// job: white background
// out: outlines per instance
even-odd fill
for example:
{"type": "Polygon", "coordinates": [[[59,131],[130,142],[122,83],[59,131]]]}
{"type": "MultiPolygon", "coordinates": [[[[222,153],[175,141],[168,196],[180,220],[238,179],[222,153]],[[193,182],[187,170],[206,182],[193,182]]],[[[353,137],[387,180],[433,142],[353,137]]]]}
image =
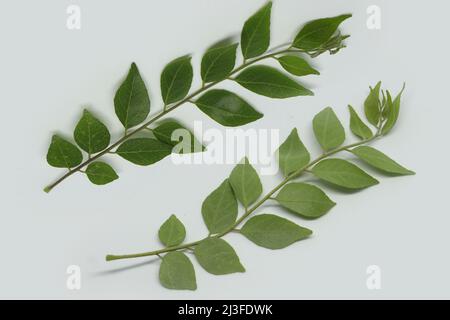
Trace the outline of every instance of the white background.
{"type": "MultiPolygon", "coordinates": [[[[348,125],[348,102],[360,109],[369,87],[381,79],[385,87],[397,92],[405,80],[407,84],[399,123],[389,136],[376,143],[377,147],[418,174],[410,177],[392,178],[379,176],[381,184],[364,191],[351,194],[327,191],[338,204],[327,216],[315,221],[303,221],[269,204],[261,212],[279,213],[314,230],[315,237],[279,251],[271,251],[258,247],[237,234],[226,236],[236,249],[248,272],[216,277],[203,271],[196,262],[198,290],[194,292],[178,292],[165,289],[158,283],[158,259],[104,262],[104,254],[140,252],[160,247],[156,235],[160,224],[171,214],[176,214],[186,225],[189,241],[203,237],[206,231],[200,216],[201,201],[230,173],[231,166],[221,165],[174,166],[169,158],[151,167],[138,167],[116,158],[109,159],[122,178],[106,187],[94,187],[81,175],[72,177],[48,195],[41,189],[62,173],[46,164],[45,156],[52,133],[57,132],[70,136],[83,107],[87,105],[103,119],[117,138],[122,129],[113,112],[113,95],[133,60],[137,63],[148,87],[154,113],[160,106],[159,76],[164,65],[176,57],[192,52],[196,76],[193,87],[199,86],[198,68],[203,50],[225,36],[239,34],[242,24],[265,1],[219,0],[111,1],[29,1],[17,0],[2,3],[0,12],[1,146],[0,298],[142,298],[147,299],[258,298],[450,298],[450,261],[448,253],[450,216],[447,205],[449,172],[448,129],[449,118],[448,93],[449,49],[446,23],[450,9],[449,1],[323,1],[289,0],[275,1],[272,14],[272,46],[291,40],[302,23],[311,19],[351,12],[355,16],[343,25],[343,30],[351,35],[347,48],[335,56],[324,55],[314,61],[322,75],[303,80],[315,91],[315,97],[301,97],[284,100],[273,100],[250,93],[234,84],[223,84],[223,88],[233,88],[265,114],[264,118],[245,127],[279,129],[283,139],[294,126],[298,128],[304,142],[315,155],[320,151],[312,135],[311,121],[314,114],[327,106],[333,106],[344,123],[348,125]],[[71,4],[80,5],[82,12],[82,28],[78,32],[66,29],[66,7],[71,4]],[[78,292],[66,289],[66,267],[73,264],[80,265],[82,272],[82,288],[78,292]],[[368,290],[366,286],[366,267],[373,264],[379,265],[382,273],[382,290],[368,290]],[[382,30],[368,30],[366,8],[373,4],[381,6],[382,30]]],[[[186,105],[174,113],[187,124],[202,119],[206,128],[218,126],[191,105],[186,105]]],[[[267,176],[262,179],[266,191],[279,180],[279,176],[267,176]]]]}

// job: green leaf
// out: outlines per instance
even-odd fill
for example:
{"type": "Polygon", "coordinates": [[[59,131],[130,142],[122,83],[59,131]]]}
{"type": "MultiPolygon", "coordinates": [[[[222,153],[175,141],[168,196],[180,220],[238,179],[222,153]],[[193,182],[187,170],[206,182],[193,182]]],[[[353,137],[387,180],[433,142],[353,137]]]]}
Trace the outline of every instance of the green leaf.
{"type": "Polygon", "coordinates": [[[331,183],[335,185],[350,189],[360,189],[372,186],[378,184],[379,182],[361,169],[355,165],[345,160],[339,159],[327,159],[319,162],[317,165],[313,167],[312,171],[314,175],[323,180],[331,183]]]}
{"type": "Polygon", "coordinates": [[[357,136],[362,139],[370,139],[373,135],[372,131],[371,130],[361,119],[357,113],[351,105],[348,106],[350,113],[350,128],[353,134],[357,136]]]}
{"type": "Polygon", "coordinates": [[[193,71],[191,63],[191,56],[183,56],[172,61],[165,67],[161,75],[161,91],[163,100],[166,105],[176,102],[184,98],[188,93],[191,86],[193,75],[193,71]]]}
{"type": "Polygon", "coordinates": [[[396,122],[398,118],[400,109],[401,97],[404,90],[405,89],[405,85],[404,84],[400,92],[395,98],[393,102],[389,99],[388,98],[387,112],[386,117],[387,119],[382,129],[382,134],[385,135],[392,129],[396,122]]]}
{"type": "Polygon", "coordinates": [[[352,148],[351,152],[368,164],[378,169],[391,174],[402,175],[411,175],[415,174],[414,172],[405,168],[396,162],[380,151],[368,146],[358,146],[360,147],[352,148]]]}
{"type": "Polygon", "coordinates": [[[316,115],[313,120],[313,128],[316,138],[321,146],[326,151],[339,147],[344,142],[345,138],[345,131],[341,123],[332,108],[327,107],[316,115]]]}
{"type": "Polygon", "coordinates": [[[181,154],[195,152],[201,152],[205,150],[205,148],[195,137],[192,132],[176,121],[170,120],[172,121],[167,121],[159,125],[155,128],[152,131],[156,138],[160,141],[169,145],[176,146],[173,151],[181,154]]]}
{"type": "Polygon", "coordinates": [[[161,142],[155,139],[145,138],[137,138],[133,139],[127,140],[120,145],[116,152],[120,156],[129,161],[135,164],[144,166],[152,164],[161,160],[172,152],[172,146],[161,142]]]}
{"type": "Polygon", "coordinates": [[[205,199],[202,205],[202,215],[205,223],[210,233],[215,234],[223,232],[233,225],[236,220],[238,213],[238,206],[237,201],[229,182],[229,179],[227,179],[205,199]]]}
{"type": "Polygon", "coordinates": [[[185,228],[183,224],[175,215],[171,215],[161,226],[158,233],[160,241],[166,246],[169,247],[176,246],[180,244],[184,241],[186,234],[185,228]]]}
{"type": "Polygon", "coordinates": [[[83,158],[81,151],[73,144],[57,135],[53,135],[51,143],[48,150],[47,156],[47,160],[48,164],[54,167],[63,168],[71,168],[75,167],[81,163],[83,158]]]}
{"type": "Polygon", "coordinates": [[[320,48],[323,45],[328,42],[335,33],[341,23],[352,16],[351,14],[345,14],[339,16],[319,19],[308,22],[304,26],[297,35],[293,43],[293,47],[308,51],[320,48]]]}
{"type": "Polygon", "coordinates": [[[98,185],[102,185],[107,184],[119,178],[118,176],[112,167],[106,163],[97,161],[89,164],[86,170],[86,174],[89,180],[94,184],[98,185]]]}
{"type": "Polygon", "coordinates": [[[235,65],[236,55],[236,49],[239,44],[229,44],[216,47],[214,46],[207,50],[205,54],[202,59],[201,66],[201,77],[205,83],[212,82],[220,81],[227,78],[230,73],[233,69],[235,65]]]}
{"type": "Polygon", "coordinates": [[[312,74],[319,75],[320,73],[309,65],[309,63],[304,59],[298,56],[292,55],[285,55],[281,57],[278,57],[277,59],[283,68],[290,73],[297,76],[304,76],[312,74]]]}
{"type": "Polygon", "coordinates": [[[262,247],[270,249],[282,249],[296,242],[304,239],[308,237],[312,234],[311,230],[302,227],[288,220],[278,216],[270,214],[261,214],[249,219],[240,230],[241,235],[242,234],[251,241],[262,247]]]}
{"type": "Polygon", "coordinates": [[[267,50],[270,44],[270,21],[272,2],[268,2],[266,5],[259,10],[245,22],[241,34],[241,42],[242,52],[245,59],[253,58],[262,54],[267,50]]]}
{"type": "Polygon", "coordinates": [[[184,290],[197,290],[195,271],[193,266],[190,260],[185,254],[181,252],[176,251],[167,253],[162,259],[159,272],[159,278],[161,283],[164,287],[169,289],[184,290]]]}
{"type": "Polygon", "coordinates": [[[381,108],[380,102],[379,98],[381,85],[381,81],[376,84],[375,88],[370,88],[370,92],[364,103],[364,109],[367,120],[374,126],[378,126],[380,120],[381,112],[380,108],[381,108]]]}
{"type": "Polygon", "coordinates": [[[238,75],[235,79],[240,85],[251,91],[261,95],[273,98],[287,98],[297,96],[309,96],[313,95],[313,92],[309,90],[276,69],[268,66],[260,65],[248,67],[238,75]]]}
{"type": "Polygon", "coordinates": [[[282,206],[303,217],[312,219],[320,217],[329,211],[335,204],[322,190],[315,186],[304,183],[291,183],[284,186],[274,199],[282,206]]]}
{"type": "Polygon", "coordinates": [[[230,174],[229,181],[235,194],[238,199],[243,205],[246,209],[251,204],[256,201],[262,192],[262,186],[258,174],[254,168],[250,165],[248,159],[245,157],[241,163],[237,164],[230,174]]]}
{"type": "Polygon", "coordinates": [[[263,117],[263,115],[257,111],[249,104],[244,100],[235,94],[225,90],[219,90],[211,90],[207,92],[194,102],[198,108],[214,120],[222,125],[232,127],[241,126],[257,120],[263,117]]]}
{"type": "Polygon", "coordinates": [[[287,176],[296,171],[302,168],[309,163],[310,159],[310,155],[308,151],[304,145],[301,141],[298,135],[296,127],[295,127],[287,138],[280,146],[278,150],[278,157],[279,165],[284,175],[287,176]]]}
{"type": "Polygon", "coordinates": [[[90,154],[94,154],[103,150],[109,145],[110,141],[110,134],[106,126],[100,121],[92,115],[89,111],[85,109],[82,117],[79,121],[74,131],[74,138],[78,145],[85,151],[90,154]]]}
{"type": "Polygon", "coordinates": [[[121,122],[126,129],[133,127],[143,122],[148,116],[150,109],[150,101],[145,84],[141,77],[138,69],[135,63],[133,63],[126,78],[117,91],[114,98],[115,112],[121,122]]]}
{"type": "Polygon", "coordinates": [[[221,275],[239,272],[245,272],[245,269],[240,262],[239,258],[234,250],[225,240],[218,238],[209,238],[200,242],[195,248],[195,255],[200,265],[208,272],[215,275],[221,275]]]}

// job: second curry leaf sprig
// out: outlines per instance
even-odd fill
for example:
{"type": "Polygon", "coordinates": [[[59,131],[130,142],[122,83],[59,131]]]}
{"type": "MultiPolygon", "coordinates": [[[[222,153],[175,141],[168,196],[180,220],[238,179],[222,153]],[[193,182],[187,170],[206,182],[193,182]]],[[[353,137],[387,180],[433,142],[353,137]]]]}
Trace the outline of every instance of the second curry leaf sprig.
{"type": "Polygon", "coordinates": [[[106,255],[106,261],[153,256],[161,257],[159,277],[161,283],[165,288],[183,290],[196,290],[197,284],[194,267],[186,253],[191,252],[204,270],[215,275],[222,275],[246,271],[234,248],[223,237],[234,230],[259,246],[270,249],[281,249],[310,236],[312,231],[289,220],[273,214],[264,213],[249,217],[254,213],[267,201],[274,201],[283,208],[297,216],[306,219],[317,219],[327,213],[336,203],[321,189],[313,184],[299,181],[295,181],[309,173],[326,183],[328,187],[338,187],[338,190],[359,190],[378,184],[378,180],[350,161],[334,156],[342,152],[348,152],[382,173],[393,175],[411,175],[415,173],[405,168],[380,151],[367,145],[371,142],[388,134],[395,124],[399,115],[402,90],[396,97],[392,99],[390,92],[382,90],[379,82],[371,91],[364,104],[365,117],[375,128],[375,132],[363,121],[353,107],[349,106],[350,116],[350,130],[360,141],[344,145],[346,134],[344,128],[332,109],[328,107],[317,114],[313,120],[313,129],[316,139],[324,152],[312,161],[309,152],[294,129],[278,149],[278,163],[284,178],[281,182],[263,196],[263,188],[256,170],[251,166],[246,158],[234,168],[228,178],[204,200],[201,209],[203,220],[209,232],[207,236],[197,241],[185,243],[186,230],[181,221],[173,215],[160,227],[159,238],[164,247],[160,249],[142,253],[121,255],[106,255]],[[244,208],[244,212],[239,217],[238,210],[238,201],[244,208]]]}
{"type": "MultiPolygon", "coordinates": [[[[194,72],[190,56],[183,56],[172,61],[163,70],[161,76],[161,92],[164,105],[161,111],[148,119],[151,103],[145,84],[135,63],[131,65],[128,75],[115,94],[114,101],[115,112],[124,128],[124,136],[113,143],[107,127],[88,110],[84,110],[81,118],[74,131],[74,140],[78,146],[59,135],[53,135],[47,155],[47,162],[53,167],[69,169],[69,170],[44,189],[47,193],[76,172],[85,173],[91,182],[98,185],[107,184],[119,178],[112,166],[101,160],[107,154],[115,154],[135,164],[146,166],[161,160],[173,152],[173,147],[180,141],[172,141],[170,137],[175,130],[185,128],[177,121],[170,121],[151,126],[157,121],[187,102],[193,103],[203,112],[221,125],[234,127],[243,125],[260,119],[263,115],[249,103],[234,93],[226,90],[212,88],[224,80],[230,80],[255,93],[272,98],[284,98],[314,94],[309,89],[276,68],[257,64],[263,60],[275,59],[285,71],[295,76],[303,76],[320,73],[310,66],[304,56],[315,57],[325,52],[336,53],[345,46],[343,42],[348,36],[339,34],[338,26],[351,15],[347,14],[334,17],[315,20],[305,24],[291,43],[269,51],[270,41],[270,21],[272,2],[268,3],[246,21],[242,29],[240,45],[244,63],[236,67],[238,42],[222,41],[209,48],[203,56],[201,63],[202,86],[198,90],[190,91],[194,72]],[[144,130],[149,130],[154,134],[154,138],[136,138],[135,134],[144,130]]],[[[191,151],[203,151],[203,146],[190,134],[193,142],[191,151]]]]}

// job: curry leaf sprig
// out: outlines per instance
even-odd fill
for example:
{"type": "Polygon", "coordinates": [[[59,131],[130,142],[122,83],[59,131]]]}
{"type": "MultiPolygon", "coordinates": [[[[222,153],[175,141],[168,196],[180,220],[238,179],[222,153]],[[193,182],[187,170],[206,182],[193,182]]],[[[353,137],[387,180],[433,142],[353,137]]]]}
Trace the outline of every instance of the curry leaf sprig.
{"type": "Polygon", "coordinates": [[[202,81],[201,88],[190,91],[194,73],[190,55],[183,56],[172,61],[162,70],[160,85],[163,103],[162,109],[150,118],[150,100],[146,86],[135,63],[132,64],[127,76],[116,92],[114,99],[115,112],[124,128],[124,135],[115,142],[111,142],[111,136],[107,127],[90,111],[85,110],[74,131],[74,140],[78,146],[59,135],[53,135],[47,155],[47,162],[53,167],[69,169],[68,171],[44,189],[47,193],[76,172],[84,173],[93,184],[101,185],[109,183],[119,178],[114,169],[101,159],[106,155],[117,155],[137,165],[147,166],[157,162],[174,152],[174,146],[183,140],[186,135],[172,141],[173,132],[179,129],[187,131],[191,148],[189,152],[203,151],[204,147],[177,119],[154,124],[185,103],[192,103],[208,116],[220,124],[232,127],[241,126],[260,119],[263,115],[250,104],[233,92],[221,89],[211,89],[225,80],[230,80],[257,94],[273,98],[284,98],[313,95],[312,91],[276,68],[259,64],[263,60],[274,59],[289,73],[295,76],[302,76],[320,74],[308,62],[304,56],[315,57],[326,52],[334,54],[344,47],[343,41],[349,36],[342,36],[338,29],[339,25],[352,15],[347,14],[335,17],[315,20],[305,24],[291,43],[269,50],[270,42],[270,21],[272,2],[268,3],[246,21],[242,29],[240,45],[243,59],[243,63],[235,68],[239,43],[228,40],[221,41],[210,47],[202,57],[200,74],[202,81]],[[136,133],[149,130],[150,137],[136,137],[136,133]]]}
{"type": "Polygon", "coordinates": [[[203,201],[201,212],[209,234],[200,240],[183,244],[187,232],[181,221],[174,214],[159,228],[159,238],[165,248],[143,253],[122,255],[106,255],[106,261],[152,256],[157,256],[161,258],[159,273],[160,282],[165,288],[195,290],[197,287],[194,267],[186,253],[192,252],[202,268],[211,274],[220,275],[245,271],[240,259],[231,245],[222,238],[230,232],[237,232],[261,247],[272,249],[281,249],[310,236],[312,231],[293,222],[274,214],[264,213],[249,217],[268,201],[274,201],[284,209],[304,219],[316,219],[327,213],[336,204],[320,188],[310,183],[298,181],[307,174],[311,174],[326,183],[327,187],[337,187],[337,190],[359,190],[378,184],[377,180],[349,160],[333,157],[342,152],[348,152],[380,172],[392,176],[415,174],[380,151],[367,145],[371,142],[388,134],[398,119],[402,90],[393,100],[389,91],[380,91],[380,82],[371,91],[364,104],[365,115],[370,124],[375,127],[375,132],[365,123],[350,105],[350,130],[359,140],[344,146],[346,137],[345,130],[333,110],[329,107],[318,113],[313,120],[313,132],[324,153],[313,160],[295,128],[278,149],[278,163],[284,178],[281,182],[263,196],[263,188],[257,173],[246,158],[233,169],[229,177],[203,201]],[[239,217],[238,202],[242,204],[244,211],[239,217]]]}

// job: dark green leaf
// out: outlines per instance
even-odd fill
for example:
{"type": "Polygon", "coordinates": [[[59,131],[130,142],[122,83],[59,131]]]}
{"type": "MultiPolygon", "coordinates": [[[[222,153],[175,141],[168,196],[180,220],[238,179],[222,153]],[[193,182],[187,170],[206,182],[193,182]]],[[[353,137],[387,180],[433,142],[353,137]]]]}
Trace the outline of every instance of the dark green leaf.
{"type": "Polygon", "coordinates": [[[309,63],[304,59],[298,56],[292,55],[284,55],[284,56],[277,58],[277,59],[283,68],[290,73],[297,76],[304,76],[312,74],[319,75],[320,73],[309,65],[309,63]]]}
{"type": "Polygon", "coordinates": [[[244,161],[235,166],[230,175],[229,181],[235,194],[238,199],[243,205],[246,209],[251,204],[258,199],[262,192],[262,186],[258,174],[254,168],[250,165],[248,159],[244,157],[244,161]]]}
{"type": "Polygon", "coordinates": [[[137,138],[133,139],[127,140],[120,145],[116,152],[120,156],[129,161],[135,164],[144,166],[152,164],[161,160],[172,152],[172,146],[161,142],[155,139],[145,138],[137,138]]]}
{"type": "Polygon", "coordinates": [[[302,168],[309,163],[310,159],[310,155],[308,151],[301,141],[298,135],[296,127],[291,132],[287,139],[281,144],[278,150],[278,157],[279,165],[284,175],[287,176],[292,173],[302,168]]]}
{"type": "Polygon", "coordinates": [[[114,100],[116,114],[126,130],[127,129],[135,126],[143,122],[146,118],[150,110],[150,101],[145,84],[140,75],[137,67],[135,63],[133,63],[126,78],[117,91],[114,100]]]}
{"type": "Polygon", "coordinates": [[[270,21],[272,2],[268,2],[267,4],[258,11],[246,21],[242,30],[241,37],[241,42],[242,52],[245,59],[253,58],[260,55],[265,52],[268,48],[270,44],[270,21]]]}
{"type": "Polygon", "coordinates": [[[176,251],[167,253],[162,259],[159,272],[159,278],[161,283],[164,287],[169,289],[184,290],[197,290],[195,271],[193,266],[190,260],[185,254],[181,252],[176,251]]]}
{"type": "Polygon", "coordinates": [[[396,162],[380,151],[368,146],[358,146],[350,151],[357,156],[365,162],[374,167],[388,173],[400,175],[410,175],[415,174],[414,172],[405,168],[396,162]]]}
{"type": "Polygon", "coordinates": [[[105,125],[92,115],[86,108],[83,112],[83,115],[76,127],[74,133],[74,138],[77,143],[80,147],[82,149],[88,153],[93,154],[101,151],[106,148],[109,144],[110,140],[110,134],[108,130],[105,125]]]}
{"type": "Polygon", "coordinates": [[[172,151],[182,154],[194,152],[201,152],[205,150],[205,148],[195,137],[192,132],[183,126],[179,123],[173,120],[162,123],[152,130],[156,138],[160,141],[169,145],[176,146],[172,151]]]}
{"type": "Polygon", "coordinates": [[[195,103],[200,110],[217,122],[225,126],[235,127],[244,125],[257,120],[263,117],[263,115],[257,111],[249,104],[244,100],[235,94],[225,90],[210,90],[200,97],[195,103]]]}
{"type": "Polygon", "coordinates": [[[385,135],[392,129],[396,122],[398,118],[400,109],[401,97],[402,94],[405,88],[404,84],[403,87],[399,94],[396,96],[393,103],[391,99],[388,99],[387,110],[386,118],[387,118],[386,122],[383,127],[382,130],[382,134],[385,135]]]}
{"type": "Polygon", "coordinates": [[[234,80],[249,90],[261,95],[273,98],[287,98],[297,96],[302,96],[313,95],[313,92],[305,88],[298,83],[276,69],[268,66],[260,65],[248,67],[238,75],[234,80]]]}
{"type": "Polygon", "coordinates": [[[341,23],[352,16],[351,14],[345,14],[339,16],[319,19],[308,22],[304,26],[296,36],[294,41],[293,46],[300,49],[308,51],[320,48],[323,44],[327,43],[330,39],[335,33],[341,23]]]}
{"type": "Polygon", "coordinates": [[[193,75],[193,71],[191,63],[191,56],[183,56],[172,61],[165,67],[161,75],[161,91],[163,100],[166,105],[176,102],[184,98],[188,93],[191,86],[193,75]]]}
{"type": "Polygon", "coordinates": [[[378,126],[380,119],[381,113],[381,109],[380,111],[381,106],[379,98],[381,85],[381,82],[378,82],[375,87],[376,88],[370,88],[370,92],[364,103],[364,109],[367,120],[374,126],[378,126]]]}
{"type": "Polygon", "coordinates": [[[227,78],[230,73],[233,69],[235,65],[236,55],[236,49],[239,44],[228,44],[228,45],[209,48],[202,59],[201,66],[201,77],[205,83],[219,81],[227,78]]]}
{"type": "Polygon", "coordinates": [[[228,179],[226,179],[223,183],[208,196],[204,201],[202,207],[202,215],[205,223],[210,233],[215,234],[223,232],[233,225],[236,220],[238,213],[238,204],[228,179]]]}
{"type": "Polygon", "coordinates": [[[221,275],[239,272],[245,272],[245,269],[240,262],[239,258],[234,250],[225,240],[218,238],[209,238],[200,242],[195,248],[195,255],[200,265],[208,272],[215,275],[221,275]]]}
{"type": "Polygon", "coordinates": [[[302,240],[308,237],[312,234],[311,230],[302,227],[288,220],[272,214],[263,214],[250,218],[244,225],[239,232],[256,244],[265,248],[272,249],[281,249],[286,247],[297,241],[302,240]]]}
{"type": "Polygon", "coordinates": [[[330,210],[335,204],[322,190],[315,186],[304,183],[291,183],[282,188],[282,189],[275,198],[282,206],[305,218],[319,218],[330,210]]]}
{"type": "Polygon", "coordinates": [[[107,184],[119,178],[118,176],[112,167],[106,163],[97,161],[89,164],[86,170],[87,177],[92,183],[98,185],[102,185],[107,184]]]}
{"type": "Polygon", "coordinates": [[[372,177],[355,165],[345,160],[339,159],[327,159],[319,162],[312,170],[314,175],[323,180],[342,187],[350,189],[359,189],[369,187],[378,184],[378,181],[372,177]]]}
{"type": "Polygon", "coordinates": [[[370,139],[373,135],[373,134],[370,128],[362,121],[357,113],[352,106],[349,105],[350,117],[350,128],[353,134],[357,136],[362,139],[370,139]]]}
{"type": "Polygon", "coordinates": [[[160,241],[166,246],[169,247],[176,246],[180,244],[184,241],[186,234],[185,228],[183,224],[175,215],[171,215],[161,226],[158,233],[160,241]]]}
{"type": "Polygon", "coordinates": [[[321,146],[326,151],[339,147],[344,142],[345,138],[345,131],[341,123],[334,112],[332,108],[327,107],[316,115],[313,120],[313,128],[316,138],[321,146]]]}
{"type": "Polygon", "coordinates": [[[73,144],[64,139],[57,135],[54,135],[48,150],[47,157],[47,161],[51,166],[61,168],[71,168],[75,167],[81,163],[83,158],[80,150],[73,144]]]}

